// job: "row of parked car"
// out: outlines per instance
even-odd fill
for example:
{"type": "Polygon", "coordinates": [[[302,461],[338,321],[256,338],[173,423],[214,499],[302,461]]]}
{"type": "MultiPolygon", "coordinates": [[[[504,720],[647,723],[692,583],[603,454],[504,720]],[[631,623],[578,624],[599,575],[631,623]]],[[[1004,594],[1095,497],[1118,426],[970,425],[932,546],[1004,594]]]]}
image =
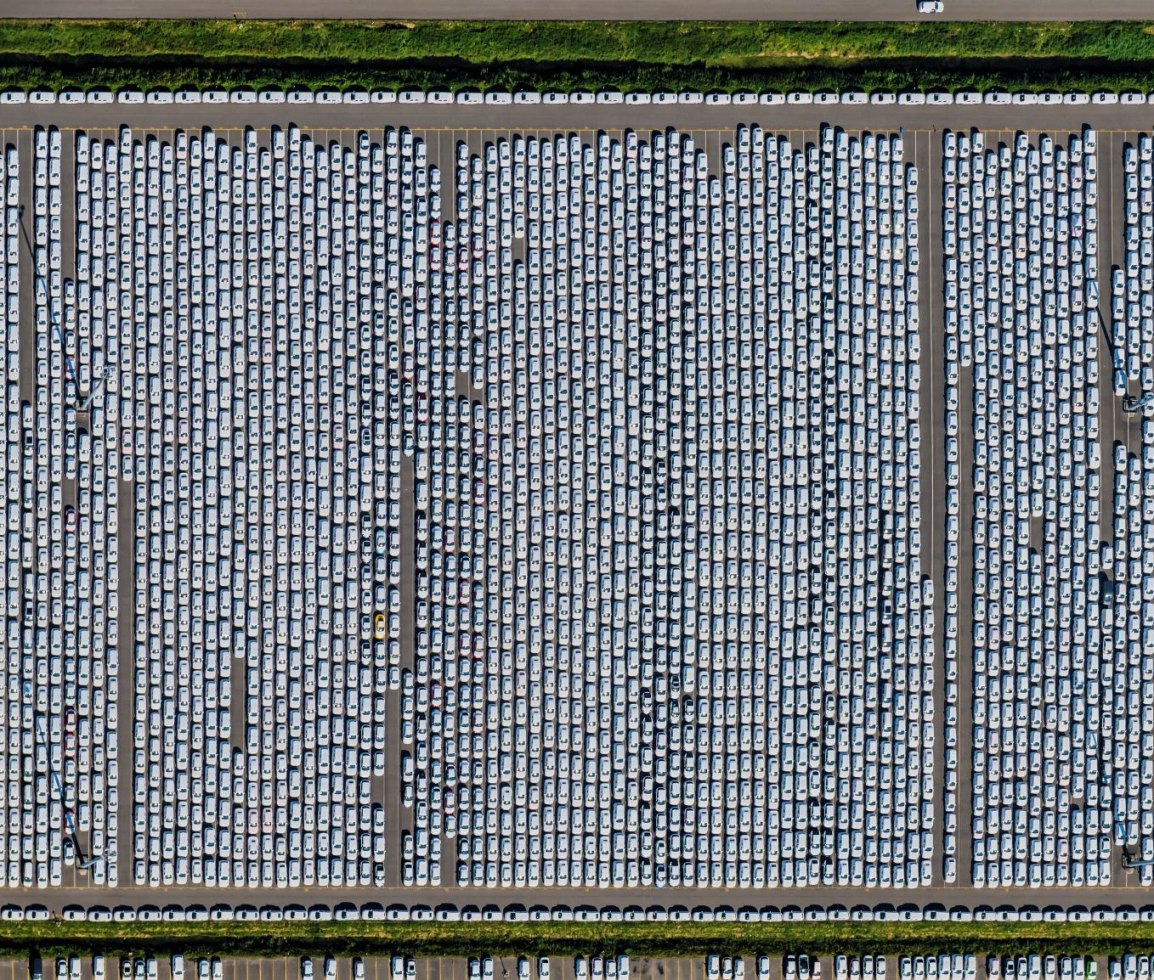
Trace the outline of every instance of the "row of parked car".
{"type": "Polygon", "coordinates": [[[1127,394],[1130,385],[1138,395],[1154,390],[1154,138],[1144,132],[1123,148],[1122,174],[1124,257],[1121,266],[1112,271],[1112,326],[1113,342],[1119,367],[1114,376],[1115,394],[1120,397],[1127,394]]]}
{"type": "MultiPolygon", "coordinates": [[[[945,379],[944,677],[934,676],[935,590],[923,561],[922,497],[919,177],[899,136],[822,129],[811,146],[746,126],[708,149],[681,131],[477,139],[439,151],[404,129],[322,144],[300,131],[95,136],[34,132],[28,218],[39,295],[34,323],[20,315],[19,162],[11,147],[0,156],[7,453],[0,480],[9,522],[4,601],[7,644],[0,848],[11,883],[62,884],[83,855],[97,884],[382,885],[387,806],[405,806],[399,861],[407,885],[918,885],[933,878],[936,794],[944,794],[944,877],[958,876],[959,642],[974,646],[972,832],[975,884],[1053,885],[1109,882],[1112,841],[1149,849],[1154,715],[1138,695],[1146,681],[1148,467],[1154,466],[1154,421],[1132,426],[1113,454],[1113,545],[1101,545],[1096,137],[943,135],[945,379]],[[962,523],[972,528],[972,635],[961,637],[962,523]],[[935,774],[935,684],[945,684],[944,774],[935,774]],[[132,696],[120,686],[120,651],[131,658],[132,696]],[[386,783],[388,753],[402,756],[397,786],[386,783]],[[131,854],[119,853],[121,820],[130,826],[131,854]]],[[[1128,251],[1113,321],[1131,387],[1144,383],[1151,250],[1149,140],[1125,152],[1128,251]]]]}
{"type": "MultiPolygon", "coordinates": [[[[100,881],[151,884],[379,884],[383,879],[386,693],[400,687],[401,778],[411,826],[400,842],[406,883],[441,881],[442,838],[453,837],[458,882],[913,884],[929,878],[934,793],[931,594],[921,567],[917,175],[904,160],[900,136],[852,136],[826,128],[808,148],[754,128],[739,128],[714,169],[688,135],[516,138],[452,148],[452,180],[445,188],[427,146],[407,130],[316,144],[300,131],[249,132],[232,144],[210,133],[74,138],[75,278],[63,276],[63,138],[47,129],[34,138],[32,216],[36,267],[46,272],[38,329],[33,447],[66,466],[43,474],[48,565],[41,578],[78,629],[49,634],[22,680],[55,682],[52,635],[77,685],[47,697],[48,748],[22,737],[20,752],[46,787],[51,773],[61,773],[59,807],[71,809],[100,881]],[[132,698],[117,688],[121,581],[131,581],[132,698]],[[82,389],[93,394],[75,444],[63,438],[82,389]],[[401,639],[412,622],[412,667],[400,670],[401,639]],[[119,853],[120,820],[130,820],[132,854],[119,853]],[[77,505],[63,503],[64,477],[76,473],[77,505]],[[401,601],[412,561],[411,606],[401,601]]],[[[73,856],[56,840],[47,872],[73,856]]]]}
{"type": "MultiPolygon", "coordinates": [[[[1096,134],[1089,129],[1065,139],[1019,133],[1004,141],[986,141],[982,132],[945,133],[944,227],[946,320],[947,636],[957,632],[961,521],[971,521],[973,706],[972,808],[973,872],[975,885],[1090,885],[1110,882],[1115,789],[1104,768],[1115,753],[1103,683],[1117,652],[1103,645],[1099,417],[1097,276],[1096,134]],[[959,400],[963,383],[973,407],[968,429],[962,433],[959,400]],[[972,467],[972,484],[961,480],[961,465],[972,467]],[[972,435],[972,459],[960,452],[972,435]],[[1101,731],[1103,744],[1096,751],[1092,738],[1101,731]]],[[[947,833],[956,833],[956,821],[947,813],[947,833]]]]}
{"type": "Polygon", "coordinates": [[[429,243],[431,334],[428,352],[416,344],[417,399],[429,377],[428,432],[420,408],[413,459],[416,514],[416,663],[402,678],[415,883],[444,880],[434,850],[441,835],[454,837],[456,883],[480,885],[917,884],[930,878],[934,798],[933,610],[921,562],[917,179],[898,136],[822,131],[810,147],[746,126],[718,151],[716,172],[704,147],[687,134],[498,139],[482,146],[459,144],[451,187],[458,207],[429,243]],[[443,397],[453,370],[470,372],[471,416],[443,397]]]}
{"type": "MultiPolygon", "coordinates": [[[[977,980],[980,965],[985,980],[1085,980],[1096,973],[1096,963],[1081,956],[1032,954],[988,957],[981,964],[973,953],[897,957],[898,980],[977,980]]],[[[233,976],[242,962],[216,957],[186,957],[178,953],[163,957],[58,956],[50,964],[41,962],[39,976],[49,975],[56,980],[219,980],[233,976]]],[[[493,980],[497,973],[520,980],[548,980],[555,975],[571,975],[576,980],[628,980],[632,963],[626,953],[613,956],[577,955],[571,961],[548,957],[478,955],[465,958],[462,971],[471,980],[493,980]]],[[[772,980],[821,980],[823,969],[822,959],[803,954],[790,954],[780,959],[762,954],[755,957],[707,954],[703,961],[682,962],[677,968],[692,976],[699,972],[708,980],[772,980]]],[[[398,955],[375,957],[302,956],[293,963],[300,980],[408,980],[430,976],[431,961],[398,955]]],[[[885,980],[888,966],[886,956],[851,956],[836,954],[832,958],[831,980],[885,980]]],[[[1129,953],[1109,958],[1109,980],[1150,980],[1150,956],[1129,953]]],[[[454,975],[455,963],[443,958],[436,965],[438,976],[454,975]]]]}
{"type": "MultiPolygon", "coordinates": [[[[1154,748],[1154,710],[1149,708],[1150,679],[1154,677],[1154,657],[1147,643],[1149,623],[1154,622],[1154,533],[1150,519],[1154,514],[1154,421],[1154,382],[1154,229],[1150,213],[1154,202],[1154,134],[1142,133],[1122,147],[1124,262],[1113,270],[1112,324],[1115,352],[1114,398],[1128,397],[1141,422],[1116,431],[1118,440],[1113,447],[1112,577],[1104,584],[1108,599],[1102,627],[1111,662],[1103,664],[1103,709],[1106,738],[1102,741],[1103,777],[1110,781],[1115,824],[1114,837],[1138,862],[1154,859],[1154,767],[1148,751],[1154,748]]],[[[1134,874],[1145,884],[1154,883],[1154,868],[1142,867],[1134,874]]]]}
{"type": "MultiPolygon", "coordinates": [[[[384,147],[324,145],[279,132],[262,147],[251,130],[236,146],[210,132],[140,139],[126,129],[111,141],[77,137],[78,239],[92,242],[86,282],[95,321],[122,306],[134,286],[137,306],[91,351],[95,369],[117,367],[118,381],[93,411],[94,430],[106,433],[108,466],[135,478],[136,665],[133,882],[152,884],[372,885],[384,882],[385,695],[399,685],[400,584],[378,552],[378,539],[399,536],[402,496],[397,461],[401,452],[399,396],[390,406],[385,357],[386,286],[407,290],[405,315],[413,319],[414,210],[423,213],[421,236],[427,241],[427,206],[414,204],[413,142],[390,133],[388,166],[384,147]]],[[[400,354],[396,350],[392,390],[399,395],[400,354]]]]}
{"type": "MultiPolygon", "coordinates": [[[[986,963],[986,973],[988,980],[1023,978],[1030,980],[1094,980],[1097,975],[1097,964],[1092,958],[1080,956],[1064,956],[1029,954],[1016,956],[988,957],[986,963]]],[[[1125,963],[1135,961],[1133,954],[1128,954],[1122,958],[1109,958],[1111,976],[1125,963]]]]}
{"type": "Polygon", "coordinates": [[[802,907],[796,905],[734,908],[723,904],[689,907],[676,904],[641,906],[539,905],[469,905],[441,904],[437,906],[344,902],[334,905],[261,905],[219,903],[210,907],[194,903],[164,905],[118,906],[68,904],[53,912],[40,903],[0,906],[0,921],[45,921],[57,916],[67,922],[286,921],[430,921],[541,922],[547,921],[660,922],[855,922],[868,921],[891,922],[1145,922],[1154,921],[1154,907],[1114,906],[1052,905],[1041,908],[1032,905],[964,906],[879,904],[875,906],[831,904],[802,907]]]}
{"type": "MultiPolygon", "coordinates": [[[[897,957],[896,974],[899,980],[976,980],[980,968],[984,980],[1085,980],[1096,976],[1097,963],[1083,956],[1030,954],[986,957],[983,963],[974,954],[946,954],[897,957]]],[[[235,975],[245,962],[215,957],[187,957],[179,953],[163,957],[57,956],[54,961],[33,960],[33,976],[67,980],[222,980],[235,975]]],[[[524,980],[549,980],[554,976],[571,976],[576,980],[627,980],[632,969],[629,955],[579,955],[573,958],[479,955],[466,957],[460,967],[469,980],[492,980],[497,975],[524,980]]],[[[419,977],[455,975],[457,965],[452,958],[432,961],[399,955],[372,957],[303,956],[293,962],[288,980],[337,980],[415,980],[419,977]]],[[[784,957],[707,954],[703,961],[684,958],[676,968],[690,976],[701,974],[707,980],[772,980],[820,980],[824,971],[821,957],[793,953],[784,957]]],[[[831,957],[830,980],[885,980],[889,966],[885,955],[850,956],[838,954],[831,957]]],[[[1108,959],[1109,980],[1150,980],[1150,956],[1130,953],[1108,959]]]]}
{"type": "MultiPolygon", "coordinates": [[[[63,279],[61,235],[63,197],[60,132],[35,131],[29,171],[12,144],[2,148],[3,223],[0,253],[0,321],[5,361],[5,452],[0,474],[0,493],[6,513],[6,546],[2,589],[6,656],[3,737],[0,741],[0,879],[11,885],[44,886],[72,883],[76,865],[102,848],[118,791],[107,765],[116,755],[116,649],[117,586],[115,533],[109,539],[106,521],[92,518],[92,442],[76,428],[76,364],[63,353],[59,339],[75,325],[60,313],[63,279]],[[23,232],[35,254],[29,267],[24,252],[23,232]],[[81,486],[85,489],[65,495],[65,485],[81,486]]],[[[116,494],[102,482],[95,496],[115,512],[116,494]]],[[[107,881],[107,866],[101,862],[89,869],[96,880],[107,881]]]]}
{"type": "Polygon", "coordinates": [[[944,954],[920,956],[903,956],[898,959],[898,972],[899,980],[962,980],[976,980],[979,965],[976,955],[968,954],[944,954]]]}
{"type": "Polygon", "coordinates": [[[1129,953],[1119,957],[1110,958],[1109,975],[1110,980],[1147,980],[1151,975],[1151,962],[1149,956],[1129,953]]]}

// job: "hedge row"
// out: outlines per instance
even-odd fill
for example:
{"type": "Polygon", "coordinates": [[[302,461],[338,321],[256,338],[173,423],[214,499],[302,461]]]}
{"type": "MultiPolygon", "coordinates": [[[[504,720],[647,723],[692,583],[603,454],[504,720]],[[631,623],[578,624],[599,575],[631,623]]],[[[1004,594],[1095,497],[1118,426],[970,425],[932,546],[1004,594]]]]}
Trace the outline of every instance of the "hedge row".
{"type": "Polygon", "coordinates": [[[1076,65],[1034,64],[1027,70],[1011,66],[935,65],[862,66],[843,69],[809,68],[749,70],[626,65],[590,68],[573,65],[530,68],[509,65],[490,68],[447,66],[398,65],[388,69],[335,71],[320,67],[235,65],[230,67],[152,66],[133,64],[88,64],[71,67],[26,62],[19,65],[0,64],[0,89],[46,89],[57,92],[76,89],[147,90],[266,88],[316,90],[329,89],[402,90],[593,91],[808,92],[831,91],[895,92],[962,91],[1154,92],[1154,68],[1132,65],[1099,70],[1076,65]]]}
{"type": "Polygon", "coordinates": [[[1045,952],[1107,955],[1128,952],[1154,952],[1154,922],[676,922],[338,922],[188,922],[106,923],[49,921],[0,924],[0,951],[37,951],[44,956],[70,952],[275,956],[324,953],[369,956],[405,953],[416,955],[473,955],[477,953],[568,954],[599,952],[652,956],[695,956],[707,953],[918,954],[947,952],[1002,953],[1045,952]]]}

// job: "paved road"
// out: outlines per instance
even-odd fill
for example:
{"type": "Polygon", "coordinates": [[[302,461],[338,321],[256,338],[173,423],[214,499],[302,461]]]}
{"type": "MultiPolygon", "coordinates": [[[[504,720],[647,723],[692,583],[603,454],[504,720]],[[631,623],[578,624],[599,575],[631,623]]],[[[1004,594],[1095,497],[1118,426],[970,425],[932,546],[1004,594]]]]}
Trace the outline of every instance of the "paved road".
{"type": "Polygon", "coordinates": [[[1153,19],[1154,13],[1148,0],[1111,0],[1103,4],[1088,4],[1073,0],[1015,0],[1010,4],[995,0],[945,0],[945,15],[918,15],[914,0],[743,0],[723,0],[706,7],[693,0],[634,0],[626,5],[613,0],[560,0],[546,5],[538,0],[341,0],[321,6],[314,0],[98,0],[6,0],[2,7],[4,17],[37,18],[145,17],[180,18],[191,17],[436,19],[600,19],[633,20],[698,19],[704,17],[723,20],[933,20],[935,16],[961,20],[1046,20],[1153,19]]]}
{"type": "MultiPolygon", "coordinates": [[[[921,488],[921,526],[930,532],[922,534],[921,574],[939,583],[941,579],[943,536],[936,530],[943,526],[944,483],[941,347],[935,340],[941,336],[942,323],[940,305],[934,303],[935,241],[934,236],[935,208],[926,204],[940,199],[940,189],[932,179],[941,167],[942,141],[931,132],[910,133],[905,156],[918,170],[920,183],[927,184],[919,204],[918,220],[920,251],[929,260],[919,276],[920,376],[921,488]]],[[[941,675],[944,591],[939,588],[935,590],[934,623],[935,678],[934,701],[936,731],[943,731],[944,707],[944,686],[941,675]]],[[[933,884],[943,884],[944,803],[943,794],[939,792],[935,801],[933,884]]],[[[944,737],[937,737],[934,748],[934,772],[944,773],[944,737]]]]}

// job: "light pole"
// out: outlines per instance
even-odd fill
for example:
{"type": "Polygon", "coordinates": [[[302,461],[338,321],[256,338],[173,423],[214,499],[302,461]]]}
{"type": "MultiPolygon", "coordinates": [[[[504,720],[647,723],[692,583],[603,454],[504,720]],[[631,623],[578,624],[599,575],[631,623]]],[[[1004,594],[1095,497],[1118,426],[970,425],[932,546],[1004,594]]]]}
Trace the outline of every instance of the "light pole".
{"type": "MultiPolygon", "coordinates": [[[[102,859],[98,856],[93,856],[85,860],[74,818],[68,804],[62,781],[52,762],[52,756],[46,728],[42,714],[36,713],[35,720],[37,733],[45,747],[49,774],[54,784],[62,806],[66,828],[78,861],[77,868],[87,871],[102,859]]],[[[31,686],[30,682],[25,682],[26,693],[31,686]]]]}

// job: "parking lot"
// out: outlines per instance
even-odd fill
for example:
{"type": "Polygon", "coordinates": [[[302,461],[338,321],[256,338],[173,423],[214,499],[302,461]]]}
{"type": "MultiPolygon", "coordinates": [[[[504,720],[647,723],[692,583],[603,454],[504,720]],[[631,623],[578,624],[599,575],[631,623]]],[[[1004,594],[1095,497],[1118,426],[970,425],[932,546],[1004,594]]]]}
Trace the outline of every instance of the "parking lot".
{"type": "Polygon", "coordinates": [[[1053,902],[1126,901],[1149,872],[1123,868],[1123,854],[1154,856],[1145,746],[1154,736],[1145,693],[1147,423],[1122,408],[1150,382],[1149,152],[1127,107],[1028,109],[1046,131],[1006,129],[1010,108],[942,109],[939,128],[923,108],[865,107],[855,129],[824,127],[816,106],[719,110],[711,128],[609,106],[605,131],[565,128],[576,106],[528,129],[486,106],[488,130],[455,126],[467,108],[444,109],[446,128],[233,128],[236,106],[202,110],[218,127],[76,129],[63,105],[59,130],[3,129],[8,412],[4,878],[58,901],[147,902],[150,888],[203,903],[256,892],[466,901],[475,892],[562,901],[591,885],[610,895],[808,895],[977,901],[989,884],[1053,902]],[[1122,379],[1090,301],[1095,294],[1123,356],[1122,379]],[[22,241],[20,203],[43,287],[22,241]]]}

